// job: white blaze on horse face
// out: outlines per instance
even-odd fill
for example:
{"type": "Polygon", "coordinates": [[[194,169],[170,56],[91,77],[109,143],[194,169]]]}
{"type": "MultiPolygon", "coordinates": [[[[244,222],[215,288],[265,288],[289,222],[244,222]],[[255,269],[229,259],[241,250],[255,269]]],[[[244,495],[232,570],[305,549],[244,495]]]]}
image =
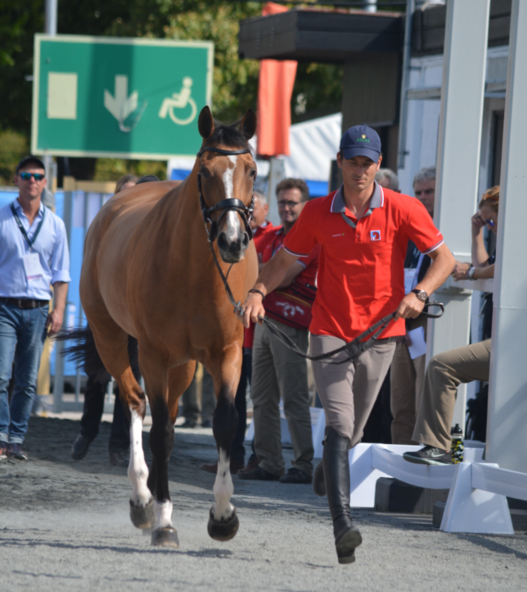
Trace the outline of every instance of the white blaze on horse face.
{"type": "MultiPolygon", "coordinates": [[[[227,157],[234,167],[227,166],[222,178],[224,185],[226,199],[233,199],[233,179],[237,161],[237,156],[231,155],[227,157]]],[[[228,239],[233,241],[238,238],[240,231],[240,224],[238,215],[233,211],[228,211],[226,214],[226,227],[225,232],[228,239]]]]}
{"type": "Polygon", "coordinates": [[[161,528],[172,527],[172,515],[173,505],[171,501],[158,502],[156,500],[154,503],[154,508],[156,519],[155,529],[161,528]]]}
{"type": "Polygon", "coordinates": [[[149,473],[147,465],[145,461],[144,452],[142,446],[142,431],[143,421],[140,415],[136,411],[131,409],[131,425],[130,430],[131,446],[130,463],[128,469],[128,476],[132,484],[133,492],[131,500],[134,506],[146,507],[152,499],[152,495],[147,485],[147,481],[149,473]]]}
{"type": "Polygon", "coordinates": [[[215,500],[212,509],[212,513],[215,521],[220,522],[229,520],[232,516],[234,508],[230,501],[234,491],[232,479],[230,472],[230,467],[229,458],[224,450],[220,448],[219,452],[217,473],[213,489],[215,500]]]}

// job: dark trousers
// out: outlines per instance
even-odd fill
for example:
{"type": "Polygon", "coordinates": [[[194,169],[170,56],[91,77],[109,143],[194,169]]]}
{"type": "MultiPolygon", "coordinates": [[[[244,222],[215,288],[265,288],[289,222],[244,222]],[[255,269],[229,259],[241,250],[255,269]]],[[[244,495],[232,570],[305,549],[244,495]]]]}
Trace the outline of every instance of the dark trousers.
{"type": "Polygon", "coordinates": [[[247,384],[251,385],[252,369],[252,349],[244,348],[242,367],[240,380],[235,399],[235,407],[238,414],[238,428],[232,443],[231,450],[231,459],[244,463],[245,453],[245,449],[243,443],[245,438],[247,418],[247,411],[246,396],[247,384]]]}
{"type": "MultiPolygon", "coordinates": [[[[81,428],[81,435],[91,441],[98,435],[101,420],[104,408],[104,402],[108,380],[96,380],[93,376],[89,376],[85,393],[84,408],[83,415],[80,422],[81,428]]],[[[115,400],[113,420],[111,428],[109,443],[109,448],[110,452],[117,450],[128,449],[130,442],[130,423],[127,417],[117,389],[115,400]]]]}

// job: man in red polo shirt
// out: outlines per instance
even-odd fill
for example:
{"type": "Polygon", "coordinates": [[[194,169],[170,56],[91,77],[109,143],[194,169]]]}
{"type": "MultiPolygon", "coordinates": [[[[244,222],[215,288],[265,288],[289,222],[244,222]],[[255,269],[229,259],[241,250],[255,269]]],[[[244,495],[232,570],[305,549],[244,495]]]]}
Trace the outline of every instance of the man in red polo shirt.
{"type": "Polygon", "coordinates": [[[381,339],[352,362],[335,365],[324,362],[313,363],[317,388],[327,416],[323,460],[315,474],[314,487],[318,495],[326,491],[333,524],[337,555],[340,563],[352,563],[355,559],[354,549],[363,542],[360,532],[352,522],[349,505],[350,483],[348,450],[360,441],[365,424],[393,357],[396,338],[405,335],[405,318],[416,318],[421,312],[429,294],[442,285],[454,268],[455,261],[424,206],[417,199],[380,187],[374,179],[382,161],[380,138],[374,130],[366,126],[356,126],[347,130],[342,137],[337,162],[343,176],[343,185],[339,190],[307,204],[293,229],[286,237],[283,247],[263,269],[244,305],[243,323],[247,325],[265,314],[262,298],[278,285],[294,261],[309,254],[315,245],[321,244],[317,296],[312,310],[313,318],[310,327],[312,356],[326,353],[351,341],[386,315],[397,311],[396,318],[381,335],[381,339]],[[427,273],[412,292],[405,296],[404,283],[404,261],[409,240],[413,241],[420,251],[431,256],[432,263],[427,273]]]}

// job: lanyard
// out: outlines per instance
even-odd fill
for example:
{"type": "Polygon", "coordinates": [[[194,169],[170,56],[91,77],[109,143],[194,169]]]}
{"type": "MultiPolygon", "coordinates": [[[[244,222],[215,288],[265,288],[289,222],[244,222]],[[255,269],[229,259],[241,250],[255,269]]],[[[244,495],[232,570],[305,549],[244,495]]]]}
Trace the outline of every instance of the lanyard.
{"type": "Polygon", "coordinates": [[[28,235],[19,217],[13,204],[13,202],[10,207],[15,218],[17,224],[22,234],[30,247],[31,248],[36,240],[42,227],[45,217],[45,212],[46,208],[44,206],[42,213],[42,218],[34,234],[32,240],[30,240],[28,235]]]}

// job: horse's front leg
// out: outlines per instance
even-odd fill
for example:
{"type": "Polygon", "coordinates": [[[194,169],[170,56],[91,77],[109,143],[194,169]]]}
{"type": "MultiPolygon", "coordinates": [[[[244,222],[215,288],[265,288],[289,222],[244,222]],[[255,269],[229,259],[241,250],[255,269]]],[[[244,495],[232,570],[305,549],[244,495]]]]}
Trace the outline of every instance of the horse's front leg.
{"type": "Polygon", "coordinates": [[[214,369],[213,375],[217,396],[217,405],[213,417],[213,433],[216,441],[218,452],[218,465],[216,477],[213,489],[215,501],[210,511],[208,526],[208,533],[214,540],[225,541],[232,539],[238,531],[239,523],[235,508],[231,501],[234,490],[230,469],[230,457],[231,445],[238,426],[238,414],[235,408],[234,401],[241,371],[242,352],[240,347],[233,348],[223,360],[220,367],[214,369]]]}

